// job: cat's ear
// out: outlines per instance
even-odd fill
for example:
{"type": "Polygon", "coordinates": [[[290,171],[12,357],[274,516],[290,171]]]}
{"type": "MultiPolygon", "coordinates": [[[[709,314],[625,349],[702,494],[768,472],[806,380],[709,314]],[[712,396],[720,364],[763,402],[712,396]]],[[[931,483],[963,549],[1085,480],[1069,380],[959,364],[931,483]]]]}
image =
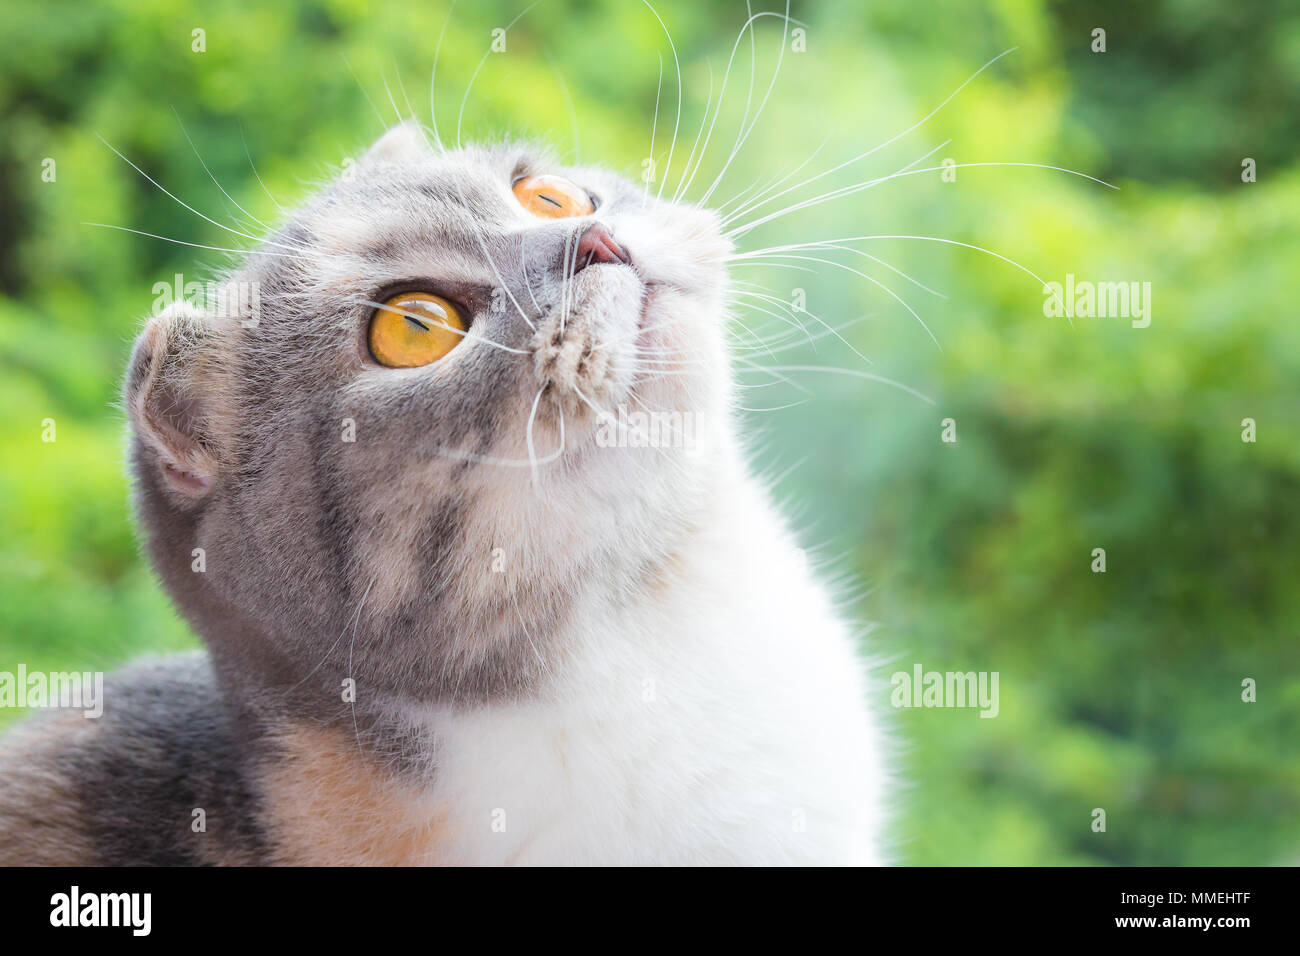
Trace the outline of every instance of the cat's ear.
{"type": "Polygon", "coordinates": [[[196,502],[206,496],[218,473],[215,420],[220,398],[218,387],[216,330],[202,311],[187,302],[180,302],[148,320],[132,351],[125,387],[125,400],[132,429],[156,463],[166,488],[183,501],[196,502]]]}
{"type": "Polygon", "coordinates": [[[362,163],[403,163],[425,158],[432,154],[432,148],[423,128],[415,120],[408,120],[387,129],[362,157],[362,163]]]}

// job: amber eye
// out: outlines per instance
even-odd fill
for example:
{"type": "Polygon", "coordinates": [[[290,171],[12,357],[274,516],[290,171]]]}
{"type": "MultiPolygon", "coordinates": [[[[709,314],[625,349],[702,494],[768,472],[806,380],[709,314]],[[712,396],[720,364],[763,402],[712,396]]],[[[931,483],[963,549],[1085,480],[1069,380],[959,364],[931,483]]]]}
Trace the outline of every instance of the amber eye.
{"type": "Polygon", "coordinates": [[[563,218],[589,215],[594,212],[594,204],[589,194],[572,182],[562,177],[551,175],[525,177],[514,184],[513,191],[522,206],[535,215],[546,218],[563,218]]]}
{"type": "Polygon", "coordinates": [[[445,356],[462,340],[467,327],[456,307],[443,298],[429,293],[411,292],[389,298],[372,316],[368,333],[369,348],[376,361],[388,367],[407,368],[427,365],[445,356]]]}

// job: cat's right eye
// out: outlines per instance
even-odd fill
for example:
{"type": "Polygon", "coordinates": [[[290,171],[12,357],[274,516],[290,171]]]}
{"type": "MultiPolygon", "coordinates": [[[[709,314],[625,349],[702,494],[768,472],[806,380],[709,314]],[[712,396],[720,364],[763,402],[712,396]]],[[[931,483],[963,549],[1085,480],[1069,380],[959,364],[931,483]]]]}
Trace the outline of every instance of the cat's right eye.
{"type": "Polygon", "coordinates": [[[440,359],[450,352],[464,337],[467,327],[458,309],[446,299],[430,293],[411,292],[391,297],[372,315],[367,337],[371,354],[378,363],[391,368],[408,368],[424,366],[440,359]]]}
{"type": "Polygon", "coordinates": [[[589,194],[576,184],[565,178],[553,175],[539,175],[523,178],[514,183],[513,191],[518,201],[526,210],[541,218],[565,218],[591,215],[595,210],[595,204],[589,194]]]}

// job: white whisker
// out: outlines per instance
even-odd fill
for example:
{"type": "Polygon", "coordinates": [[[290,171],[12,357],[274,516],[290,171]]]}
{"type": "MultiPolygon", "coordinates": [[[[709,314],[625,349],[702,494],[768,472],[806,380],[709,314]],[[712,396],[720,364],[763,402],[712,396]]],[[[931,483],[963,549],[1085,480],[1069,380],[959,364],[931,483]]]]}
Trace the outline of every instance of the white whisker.
{"type": "Polygon", "coordinates": [[[1092,181],[1112,189],[1119,190],[1116,186],[1080,171],[1054,165],[1025,162],[978,162],[903,170],[881,177],[828,192],[794,204],[729,231],[727,235],[733,238],[741,236],[757,227],[794,211],[864,191],[885,182],[909,176],[961,168],[994,167],[1030,167],[1062,172],[1092,181]]]}
{"type": "Polygon", "coordinates": [[[677,107],[672,140],[665,165],[663,175],[659,177],[660,181],[657,193],[657,198],[662,196],[663,187],[670,173],[681,117],[683,93],[680,63],[671,33],[655,8],[648,0],[642,0],[643,4],[649,9],[659,23],[667,39],[674,58],[677,86],[677,107]]]}
{"type": "Polygon", "coordinates": [[[935,400],[921,392],[895,380],[886,377],[856,369],[852,369],[824,366],[777,366],[780,371],[803,372],[820,372],[854,377],[877,382],[898,389],[919,399],[932,406],[936,405],[935,400]]]}
{"type": "Polygon", "coordinates": [[[101,136],[96,134],[100,141],[153,185],[174,201],[207,222],[225,231],[249,240],[253,242],[293,249],[300,252],[302,247],[292,246],[270,240],[264,240],[252,235],[224,225],[198,211],[173,194],[155,180],[101,136]]]}
{"type": "Polygon", "coordinates": [[[387,124],[374,102],[369,95],[361,81],[345,55],[340,56],[346,67],[353,78],[366,101],[370,106],[378,121],[381,130],[387,128],[387,124]]]}
{"type": "Polygon", "coordinates": [[[786,40],[789,34],[789,26],[792,21],[789,15],[791,3],[787,0],[782,21],[782,36],[777,63],[767,89],[749,126],[742,129],[727,159],[716,177],[699,201],[704,206],[721,183],[727,171],[761,118],[775,86],[784,58],[786,40]]]}
{"type": "Polygon", "coordinates": [[[436,46],[430,78],[430,107],[431,123],[435,140],[441,150],[445,150],[438,130],[435,95],[436,87],[436,77],[441,48],[445,37],[447,27],[456,4],[456,0],[451,0],[448,10],[444,18],[436,46]]]}
{"type": "Polygon", "coordinates": [[[1014,47],[1004,51],[990,60],[974,73],[928,114],[908,128],[882,143],[800,183],[774,195],[765,201],[770,201],[792,192],[867,158],[909,134],[923,125],[941,110],[972,81],[992,65],[1018,48],[1014,47]]]}
{"type": "Polygon", "coordinates": [[[1043,288],[1048,289],[1064,310],[1064,304],[1059,297],[1041,277],[1018,262],[991,250],[972,244],[940,237],[905,235],[875,235],[832,239],[816,242],[791,244],[757,251],[752,253],[743,253],[730,257],[733,261],[759,258],[771,252],[783,252],[807,249],[823,248],[830,244],[842,244],[850,242],[897,239],[936,242],[958,246],[980,252],[998,259],[1011,265],[1037,280],[1043,288]]]}
{"type": "Polygon", "coordinates": [[[303,255],[226,247],[220,247],[198,243],[190,242],[118,225],[82,221],[80,225],[117,230],[185,246],[235,254],[242,256],[255,255],[276,256],[307,261],[313,261],[319,257],[314,254],[303,255]]]}
{"type": "Polygon", "coordinates": [[[180,118],[179,114],[173,106],[172,109],[173,113],[182,132],[203,169],[225,198],[229,201],[246,216],[251,219],[269,233],[271,227],[263,222],[237,202],[226,190],[217,179],[202,157],[180,118]]]}

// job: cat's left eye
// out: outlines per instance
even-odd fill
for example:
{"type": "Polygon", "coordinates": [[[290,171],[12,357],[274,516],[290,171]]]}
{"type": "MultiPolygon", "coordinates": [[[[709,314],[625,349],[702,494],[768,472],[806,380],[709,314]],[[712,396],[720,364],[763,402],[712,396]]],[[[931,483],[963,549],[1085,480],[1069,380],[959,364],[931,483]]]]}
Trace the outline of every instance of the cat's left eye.
{"type": "Polygon", "coordinates": [[[564,218],[591,215],[595,209],[594,201],[588,193],[570,180],[554,175],[537,175],[520,179],[513,185],[513,192],[522,206],[535,215],[546,218],[564,218]]]}
{"type": "Polygon", "coordinates": [[[428,365],[449,353],[463,338],[467,328],[459,310],[448,300],[430,293],[412,292],[389,298],[371,317],[367,338],[372,357],[382,365],[395,368],[410,368],[428,365]]]}

